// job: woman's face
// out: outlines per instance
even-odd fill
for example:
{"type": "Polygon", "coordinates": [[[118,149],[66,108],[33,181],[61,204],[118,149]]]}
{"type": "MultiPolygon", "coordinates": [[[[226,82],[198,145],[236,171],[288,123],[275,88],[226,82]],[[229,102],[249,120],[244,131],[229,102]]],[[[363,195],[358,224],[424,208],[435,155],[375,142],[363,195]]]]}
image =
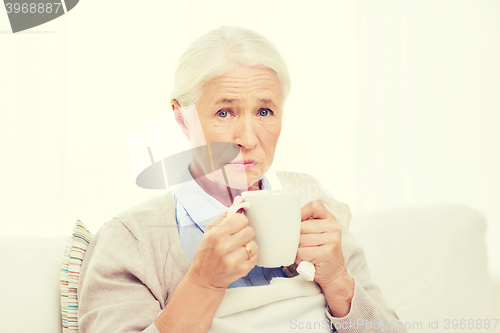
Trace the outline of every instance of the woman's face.
{"type": "MultiPolygon", "coordinates": [[[[235,148],[241,149],[239,155],[231,161],[224,161],[223,166],[231,187],[238,188],[250,187],[261,178],[273,162],[275,150],[281,130],[283,106],[283,97],[282,86],[274,71],[268,68],[252,67],[238,67],[228,73],[209,81],[202,89],[201,94],[196,107],[203,136],[190,130],[190,140],[194,146],[214,142],[231,142],[235,148]]],[[[214,172],[209,178],[214,181],[225,184],[221,172],[214,172]]],[[[203,169],[206,175],[212,171],[202,165],[203,169]]]]}

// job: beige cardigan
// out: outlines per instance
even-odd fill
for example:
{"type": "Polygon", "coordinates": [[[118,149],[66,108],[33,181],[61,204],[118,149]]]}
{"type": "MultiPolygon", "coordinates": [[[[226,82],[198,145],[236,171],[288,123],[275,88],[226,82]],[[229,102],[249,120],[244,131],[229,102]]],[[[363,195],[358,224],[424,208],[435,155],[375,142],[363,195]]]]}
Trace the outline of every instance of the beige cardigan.
{"type": "MultiPolygon", "coordinates": [[[[80,333],[147,332],[159,333],[154,322],[167,303],[174,290],[188,270],[190,264],[181,247],[176,224],[174,203],[171,192],[166,193],[149,200],[122,213],[105,223],[90,242],[82,266],[78,284],[79,318],[80,333]]],[[[329,318],[339,332],[370,332],[367,325],[356,326],[359,320],[383,323],[391,322],[395,328],[399,319],[394,310],[388,306],[379,289],[370,277],[364,253],[352,234],[348,229],[351,218],[351,214],[348,206],[333,199],[328,191],[324,190],[316,179],[306,174],[283,172],[276,175],[285,190],[295,189],[300,192],[301,206],[312,200],[320,200],[342,226],[342,249],[346,266],[355,281],[355,290],[349,314],[342,318],[332,318],[325,308],[325,318],[329,318]]],[[[406,332],[403,328],[373,330],[377,332],[406,332]]],[[[298,332],[291,328],[290,332],[298,332]]]]}

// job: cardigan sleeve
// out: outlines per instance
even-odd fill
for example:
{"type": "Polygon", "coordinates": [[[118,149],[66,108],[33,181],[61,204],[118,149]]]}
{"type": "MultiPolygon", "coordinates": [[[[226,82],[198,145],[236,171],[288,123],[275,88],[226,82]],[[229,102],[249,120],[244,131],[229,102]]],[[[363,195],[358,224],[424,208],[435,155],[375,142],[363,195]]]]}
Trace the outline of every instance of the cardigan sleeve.
{"type": "Polygon", "coordinates": [[[333,327],[340,333],[387,332],[399,332],[397,333],[407,332],[404,327],[404,323],[400,322],[399,318],[395,311],[387,304],[379,288],[372,279],[369,274],[366,258],[363,250],[353,235],[347,228],[343,228],[342,237],[342,248],[349,252],[345,265],[354,281],[354,295],[351,301],[351,307],[349,312],[345,317],[337,318],[332,316],[326,308],[325,312],[333,327]]]}
{"type": "Polygon", "coordinates": [[[116,218],[106,223],[91,240],[84,259],[80,276],[78,292],[78,301],[79,305],[78,316],[79,332],[84,333],[101,333],[136,332],[159,333],[154,323],[161,309],[159,300],[157,300],[145,283],[145,268],[138,241],[126,226],[116,218]]]}

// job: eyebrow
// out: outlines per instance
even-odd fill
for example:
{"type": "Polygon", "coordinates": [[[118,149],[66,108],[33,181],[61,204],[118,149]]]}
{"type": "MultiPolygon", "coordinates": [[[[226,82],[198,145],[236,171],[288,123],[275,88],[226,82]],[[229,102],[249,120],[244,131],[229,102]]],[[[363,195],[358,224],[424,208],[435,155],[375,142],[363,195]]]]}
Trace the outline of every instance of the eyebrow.
{"type": "Polygon", "coordinates": [[[219,100],[215,103],[215,105],[222,104],[232,104],[235,100],[236,99],[231,99],[223,98],[219,100]]]}
{"type": "MultiPolygon", "coordinates": [[[[215,103],[215,105],[224,104],[232,104],[238,100],[236,99],[234,99],[222,98],[215,103]]],[[[275,108],[277,107],[271,99],[263,99],[265,98],[258,100],[264,104],[269,104],[275,108]]]]}

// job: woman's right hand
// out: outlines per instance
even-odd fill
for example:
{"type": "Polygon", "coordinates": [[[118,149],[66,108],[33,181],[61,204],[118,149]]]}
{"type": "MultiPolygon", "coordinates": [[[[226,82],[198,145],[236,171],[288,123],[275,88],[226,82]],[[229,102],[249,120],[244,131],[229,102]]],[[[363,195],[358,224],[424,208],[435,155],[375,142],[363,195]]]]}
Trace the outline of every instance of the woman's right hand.
{"type": "Polygon", "coordinates": [[[248,274],[256,264],[259,255],[257,244],[252,240],[255,235],[254,231],[248,224],[248,218],[242,214],[234,214],[228,217],[226,212],[221,215],[208,225],[202,238],[197,251],[194,256],[192,264],[189,269],[187,276],[191,281],[201,287],[218,290],[219,289],[226,289],[231,283],[248,274]],[[251,250],[252,256],[249,258],[245,245],[251,250]]]}

